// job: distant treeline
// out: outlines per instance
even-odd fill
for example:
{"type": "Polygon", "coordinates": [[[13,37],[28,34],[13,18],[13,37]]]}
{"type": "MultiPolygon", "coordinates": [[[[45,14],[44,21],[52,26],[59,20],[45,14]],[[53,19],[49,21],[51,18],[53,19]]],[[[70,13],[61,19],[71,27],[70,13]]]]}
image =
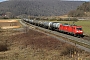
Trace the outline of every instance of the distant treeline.
{"type": "Polygon", "coordinates": [[[66,14],[70,11],[75,9],[84,2],[82,2],[76,1],[78,2],[74,1],[76,2],[72,1],[68,1],[70,2],[66,1],[52,0],[44,0],[40,1],[42,0],[38,1],[40,0],[36,1],[38,0],[33,1],[35,0],[28,1],[30,0],[26,1],[22,1],[22,0],[17,1],[13,0],[15,1],[11,1],[1,2],[0,5],[0,14],[7,14],[2,17],[6,18],[10,18],[21,17],[25,17],[26,15],[29,16],[29,15],[32,16],[59,16],[65,14],[66,14]]]}

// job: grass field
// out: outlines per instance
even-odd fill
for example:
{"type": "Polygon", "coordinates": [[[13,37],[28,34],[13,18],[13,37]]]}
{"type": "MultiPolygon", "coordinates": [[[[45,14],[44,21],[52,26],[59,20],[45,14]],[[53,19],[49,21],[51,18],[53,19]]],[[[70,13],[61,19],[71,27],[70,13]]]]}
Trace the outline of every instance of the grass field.
{"type": "Polygon", "coordinates": [[[90,21],[79,21],[75,23],[77,24],[75,25],[81,25],[83,29],[84,33],[90,36],[90,21]]]}
{"type": "MultiPolygon", "coordinates": [[[[41,33],[35,30],[35,31],[31,29],[29,29],[26,33],[26,28],[22,27],[24,28],[15,30],[11,29],[1,30],[0,33],[0,38],[1,36],[0,41],[0,60],[90,60],[90,53],[89,53],[77,48],[76,46],[71,46],[73,45],[67,44],[65,41],[65,43],[58,40],[57,39],[44,34],[45,33],[41,33]]],[[[1,22],[0,25],[4,26],[8,26],[7,25],[9,26],[12,23],[6,23],[6,20],[5,22],[1,22]]],[[[16,24],[18,26],[20,26],[19,20],[16,24]]]]}
{"type": "Polygon", "coordinates": [[[19,22],[19,19],[0,19],[0,28],[3,29],[16,28],[20,28],[22,26],[19,22]]]}
{"type": "Polygon", "coordinates": [[[1,38],[0,39],[0,60],[83,60],[81,59],[86,60],[90,60],[90,53],[88,53],[80,49],[76,48],[76,47],[66,43],[62,42],[61,42],[55,38],[49,36],[44,34],[30,29],[30,30],[26,32],[28,33],[24,33],[24,31],[13,31],[15,30],[10,31],[10,30],[3,32],[1,32],[0,37],[3,37],[1,38]]]}

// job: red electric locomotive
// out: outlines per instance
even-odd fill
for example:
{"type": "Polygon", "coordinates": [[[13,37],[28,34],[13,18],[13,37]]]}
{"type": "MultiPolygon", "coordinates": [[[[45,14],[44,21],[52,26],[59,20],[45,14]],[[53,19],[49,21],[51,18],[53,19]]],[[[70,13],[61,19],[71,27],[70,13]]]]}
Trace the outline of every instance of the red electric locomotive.
{"type": "Polygon", "coordinates": [[[82,27],[81,26],[71,25],[60,25],[59,30],[59,31],[69,34],[80,37],[80,36],[84,36],[83,35],[82,27]]]}

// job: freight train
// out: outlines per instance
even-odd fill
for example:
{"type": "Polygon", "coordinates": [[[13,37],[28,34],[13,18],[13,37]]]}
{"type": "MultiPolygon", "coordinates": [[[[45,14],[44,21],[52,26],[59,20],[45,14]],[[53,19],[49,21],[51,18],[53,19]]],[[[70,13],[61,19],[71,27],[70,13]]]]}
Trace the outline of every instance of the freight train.
{"type": "Polygon", "coordinates": [[[33,20],[27,19],[23,19],[23,21],[27,22],[34,25],[42,27],[48,29],[58,31],[66,34],[75,36],[79,37],[83,37],[83,31],[81,26],[72,25],[64,24],[57,22],[51,22],[47,21],[33,20]]]}

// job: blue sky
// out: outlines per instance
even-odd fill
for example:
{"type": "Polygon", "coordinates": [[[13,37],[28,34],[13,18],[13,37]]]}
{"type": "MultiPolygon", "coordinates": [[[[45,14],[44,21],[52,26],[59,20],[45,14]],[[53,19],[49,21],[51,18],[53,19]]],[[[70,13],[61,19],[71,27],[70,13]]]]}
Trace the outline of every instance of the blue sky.
{"type": "MultiPolygon", "coordinates": [[[[60,0],[63,1],[90,1],[90,0],[60,0]]],[[[0,0],[0,2],[7,1],[5,0],[0,0]]]]}
{"type": "Polygon", "coordinates": [[[0,0],[0,2],[5,1],[7,0],[0,0]]]}

